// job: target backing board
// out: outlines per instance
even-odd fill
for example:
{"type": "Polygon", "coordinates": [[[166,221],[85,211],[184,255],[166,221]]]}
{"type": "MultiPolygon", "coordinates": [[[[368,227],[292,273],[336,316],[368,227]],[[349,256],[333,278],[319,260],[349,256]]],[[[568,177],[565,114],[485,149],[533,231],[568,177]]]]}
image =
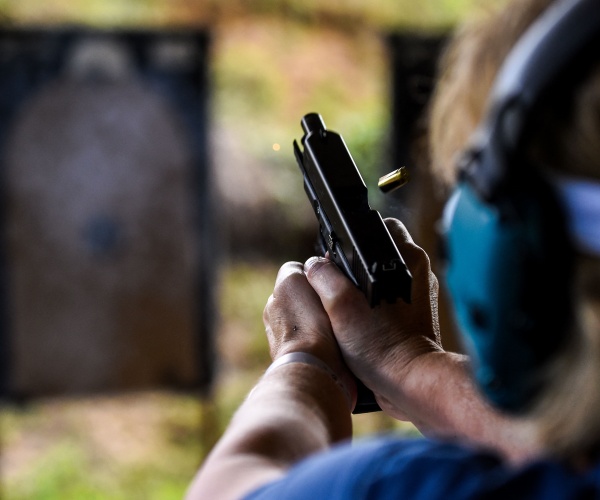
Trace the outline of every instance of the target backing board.
{"type": "Polygon", "coordinates": [[[96,393],[147,388],[207,388],[212,372],[212,244],[210,192],[207,155],[207,78],[208,38],[202,33],[69,31],[12,31],[0,33],[0,225],[2,240],[0,255],[0,352],[2,393],[6,397],[28,398],[51,395],[96,393]]]}

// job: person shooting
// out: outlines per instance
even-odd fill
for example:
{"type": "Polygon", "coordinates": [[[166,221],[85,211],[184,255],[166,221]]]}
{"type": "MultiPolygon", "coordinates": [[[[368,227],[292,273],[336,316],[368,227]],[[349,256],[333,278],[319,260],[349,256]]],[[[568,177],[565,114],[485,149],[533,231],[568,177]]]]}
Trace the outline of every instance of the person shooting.
{"type": "Polygon", "coordinates": [[[446,50],[430,114],[431,167],[450,192],[442,220],[446,265],[445,280],[468,356],[445,351],[441,345],[438,316],[438,282],[427,255],[397,219],[385,221],[412,278],[410,303],[400,300],[371,307],[363,294],[332,260],[322,257],[282,265],[263,315],[273,363],[241,406],[190,487],[187,498],[525,498],[600,498],[600,195],[600,11],[596,0],[517,0],[491,16],[465,24],[446,50]],[[357,397],[353,374],[372,391],[381,410],[398,419],[411,421],[426,438],[408,441],[390,435],[350,445],[352,412],[357,397]]]}

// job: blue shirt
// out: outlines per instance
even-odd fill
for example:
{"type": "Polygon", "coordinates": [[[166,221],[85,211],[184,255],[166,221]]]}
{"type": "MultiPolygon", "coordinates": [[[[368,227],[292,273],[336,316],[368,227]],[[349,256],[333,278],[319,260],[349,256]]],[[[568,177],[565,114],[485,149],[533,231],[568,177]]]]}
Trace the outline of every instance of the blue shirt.
{"type": "Polygon", "coordinates": [[[600,464],[583,473],[578,473],[556,462],[538,461],[519,467],[510,467],[498,457],[492,454],[451,444],[424,440],[405,440],[390,437],[373,439],[361,443],[338,446],[327,452],[313,456],[299,463],[283,478],[267,485],[249,495],[246,500],[280,499],[284,500],[305,499],[315,500],[352,499],[394,500],[399,499],[423,500],[484,499],[600,499],[600,464]]]}

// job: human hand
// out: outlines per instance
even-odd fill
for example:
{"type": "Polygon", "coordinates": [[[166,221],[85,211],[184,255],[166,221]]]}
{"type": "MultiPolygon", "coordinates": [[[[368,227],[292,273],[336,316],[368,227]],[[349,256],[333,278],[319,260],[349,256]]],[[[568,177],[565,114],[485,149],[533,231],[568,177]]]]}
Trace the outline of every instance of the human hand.
{"type": "Polygon", "coordinates": [[[411,304],[407,304],[400,300],[393,304],[384,303],[374,308],[370,307],[362,293],[342,273],[333,262],[327,259],[314,257],[308,260],[304,267],[308,281],[318,295],[327,314],[344,359],[351,371],[377,394],[377,389],[390,380],[387,374],[394,373],[394,380],[398,379],[414,359],[425,353],[441,350],[438,315],[438,281],[431,271],[429,259],[425,251],[416,245],[402,223],[394,219],[386,219],[386,224],[413,276],[411,304]]]}
{"type": "Polygon", "coordinates": [[[292,352],[306,352],[312,354],[322,360],[335,372],[341,376],[348,375],[346,367],[342,359],[340,351],[334,336],[329,318],[323,307],[320,298],[307,281],[303,264],[296,262],[288,262],[281,267],[277,276],[273,293],[269,298],[263,313],[263,319],[265,326],[272,359],[275,360],[285,354],[292,352]]]}

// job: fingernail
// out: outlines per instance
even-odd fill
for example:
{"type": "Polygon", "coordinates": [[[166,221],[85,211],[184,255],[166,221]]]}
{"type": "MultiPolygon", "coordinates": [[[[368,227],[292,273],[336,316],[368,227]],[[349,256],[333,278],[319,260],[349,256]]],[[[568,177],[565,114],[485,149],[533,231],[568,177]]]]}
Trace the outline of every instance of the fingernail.
{"type": "Polygon", "coordinates": [[[329,260],[323,257],[320,257],[314,256],[310,258],[309,258],[304,265],[304,271],[308,276],[308,273],[313,271],[317,269],[327,262],[329,262],[329,260]]]}

